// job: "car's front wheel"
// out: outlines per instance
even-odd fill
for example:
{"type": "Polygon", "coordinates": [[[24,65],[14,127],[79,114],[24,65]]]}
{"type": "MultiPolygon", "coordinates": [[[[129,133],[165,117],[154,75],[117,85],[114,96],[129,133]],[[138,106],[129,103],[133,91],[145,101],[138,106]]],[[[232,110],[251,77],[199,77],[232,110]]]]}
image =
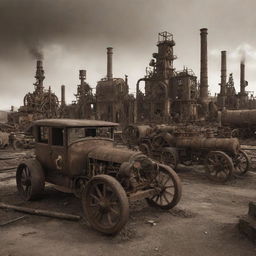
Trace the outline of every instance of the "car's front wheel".
{"type": "Polygon", "coordinates": [[[121,230],[128,220],[129,216],[129,204],[127,196],[125,191],[119,182],[114,178],[108,175],[97,175],[90,180],[82,194],[82,202],[84,213],[88,221],[93,228],[102,233],[107,234],[115,234],[121,230]]]}

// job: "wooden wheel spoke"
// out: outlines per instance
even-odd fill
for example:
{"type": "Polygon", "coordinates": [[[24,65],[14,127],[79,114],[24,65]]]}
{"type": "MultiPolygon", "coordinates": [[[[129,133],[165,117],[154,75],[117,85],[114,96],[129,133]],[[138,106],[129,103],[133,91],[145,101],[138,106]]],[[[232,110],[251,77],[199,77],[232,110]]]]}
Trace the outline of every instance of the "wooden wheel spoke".
{"type": "Polygon", "coordinates": [[[98,194],[99,198],[102,198],[102,193],[99,188],[98,185],[95,185],[95,189],[97,194],[98,194]]]}
{"type": "Polygon", "coordinates": [[[167,198],[166,193],[163,193],[163,196],[167,203],[171,203],[170,202],[167,198]]]}
{"type": "Polygon", "coordinates": [[[100,202],[101,201],[100,198],[99,198],[93,194],[90,193],[90,195],[89,193],[90,197],[94,198],[97,202],[100,202]]]}
{"type": "Polygon", "coordinates": [[[107,214],[107,219],[109,224],[112,225],[113,225],[113,223],[111,217],[111,213],[109,211],[107,214]]]}
{"type": "Polygon", "coordinates": [[[119,212],[112,207],[111,206],[109,210],[114,214],[117,215],[119,215],[119,212]]]}

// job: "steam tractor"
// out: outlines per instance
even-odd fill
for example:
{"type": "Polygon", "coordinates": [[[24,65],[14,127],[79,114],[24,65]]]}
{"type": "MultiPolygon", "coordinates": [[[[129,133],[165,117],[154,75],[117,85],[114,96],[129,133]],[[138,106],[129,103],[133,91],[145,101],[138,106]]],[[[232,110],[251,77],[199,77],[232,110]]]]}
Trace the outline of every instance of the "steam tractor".
{"type": "Polygon", "coordinates": [[[206,170],[207,176],[211,179],[217,182],[225,182],[230,179],[233,174],[243,175],[250,169],[250,160],[248,156],[244,151],[240,149],[240,144],[237,138],[214,138],[211,132],[205,135],[197,132],[186,131],[186,127],[182,130],[180,127],[172,126],[157,126],[153,128],[149,126],[142,126],[130,125],[124,129],[124,137],[127,144],[132,145],[137,145],[140,151],[154,159],[175,169],[179,163],[192,165],[193,164],[203,164],[206,170]]]}
{"type": "Polygon", "coordinates": [[[124,147],[116,146],[113,139],[114,129],[118,124],[110,122],[90,120],[52,119],[34,121],[33,127],[36,140],[35,145],[35,159],[30,159],[19,164],[16,175],[17,188],[21,196],[26,200],[35,199],[42,194],[46,182],[52,183],[59,189],[71,192],[81,199],[85,216],[93,228],[105,234],[114,234],[120,231],[129,219],[129,201],[144,199],[152,206],[167,210],[177,205],[181,197],[181,183],[176,173],[168,166],[155,162],[140,152],[136,152],[124,147]]]}

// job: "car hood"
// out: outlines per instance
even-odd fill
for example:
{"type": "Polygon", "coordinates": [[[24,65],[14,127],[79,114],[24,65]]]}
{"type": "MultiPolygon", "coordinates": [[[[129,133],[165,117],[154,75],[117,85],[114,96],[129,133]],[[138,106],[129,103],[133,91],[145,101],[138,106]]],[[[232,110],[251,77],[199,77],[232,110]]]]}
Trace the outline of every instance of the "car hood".
{"type": "Polygon", "coordinates": [[[88,157],[91,158],[103,161],[107,161],[111,162],[120,163],[127,162],[132,158],[138,155],[139,155],[143,154],[140,152],[136,152],[125,148],[111,147],[110,147],[106,145],[104,145],[96,147],[89,152],[88,157]]]}

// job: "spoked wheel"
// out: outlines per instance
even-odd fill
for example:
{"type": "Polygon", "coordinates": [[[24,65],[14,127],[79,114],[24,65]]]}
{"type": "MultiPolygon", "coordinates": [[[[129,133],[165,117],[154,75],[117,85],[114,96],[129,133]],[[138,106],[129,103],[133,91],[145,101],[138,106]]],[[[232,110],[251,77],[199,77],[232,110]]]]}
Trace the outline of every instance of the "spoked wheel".
{"type": "Polygon", "coordinates": [[[240,176],[245,174],[250,168],[250,159],[246,152],[242,150],[239,151],[239,152],[233,160],[234,163],[235,173],[240,176]]]}
{"type": "Polygon", "coordinates": [[[128,220],[129,214],[129,206],[128,199],[126,193],[120,183],[114,178],[108,175],[97,175],[91,179],[82,195],[82,203],[84,212],[87,219],[94,229],[103,233],[108,234],[115,234],[121,230],[128,220]]]}
{"type": "Polygon", "coordinates": [[[161,154],[161,163],[165,164],[165,165],[169,166],[174,169],[177,167],[178,162],[177,151],[176,153],[175,149],[171,149],[167,151],[163,151],[161,154]]]}
{"type": "Polygon", "coordinates": [[[43,193],[45,184],[45,177],[44,172],[40,164],[37,160],[29,160],[25,162],[20,164],[17,169],[16,174],[16,182],[18,191],[22,197],[26,200],[32,200],[37,198],[43,193]]]}
{"type": "Polygon", "coordinates": [[[206,164],[205,164],[207,176],[212,180],[218,182],[226,182],[231,177],[234,170],[234,166],[232,160],[228,155],[221,151],[212,151],[207,155],[206,160],[206,164]]]}
{"type": "Polygon", "coordinates": [[[143,143],[139,145],[139,150],[144,154],[148,156],[150,155],[150,150],[149,146],[145,143],[143,143]]]}
{"type": "Polygon", "coordinates": [[[155,207],[160,208],[166,210],[168,210],[172,208],[177,205],[180,200],[182,193],[182,189],[180,180],[177,174],[170,167],[163,165],[159,165],[159,173],[156,179],[156,186],[159,190],[159,194],[154,195],[152,198],[148,198],[146,199],[149,205],[155,207]]]}
{"type": "Polygon", "coordinates": [[[233,129],[231,132],[231,137],[234,138],[239,138],[241,134],[240,135],[240,130],[238,129],[233,129]]]}

